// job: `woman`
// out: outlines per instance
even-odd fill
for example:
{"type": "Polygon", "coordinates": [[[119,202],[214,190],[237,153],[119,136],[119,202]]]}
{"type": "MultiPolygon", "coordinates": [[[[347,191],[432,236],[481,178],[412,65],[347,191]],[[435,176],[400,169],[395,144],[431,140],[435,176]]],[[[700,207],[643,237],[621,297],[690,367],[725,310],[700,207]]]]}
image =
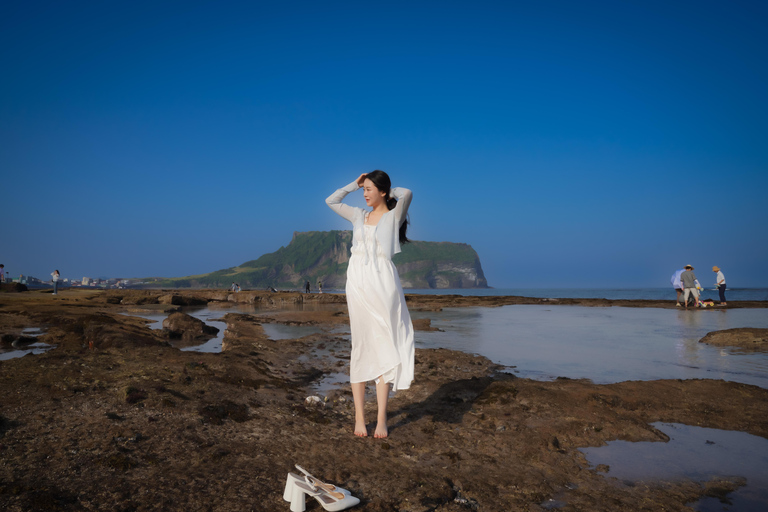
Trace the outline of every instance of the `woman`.
{"type": "Polygon", "coordinates": [[[384,171],[377,170],[360,176],[355,181],[333,193],[325,202],[335,211],[353,224],[353,240],[347,273],[346,294],[349,312],[352,344],[350,362],[350,378],[355,408],[355,435],[362,437],[368,436],[364,415],[365,386],[368,381],[375,380],[378,406],[377,422],[374,437],[383,438],[388,436],[386,411],[390,385],[394,391],[409,388],[414,374],[414,351],[413,328],[396,267],[390,258],[400,251],[400,245],[407,242],[407,213],[412,197],[411,191],[403,188],[392,188],[389,176],[384,171]],[[371,211],[341,203],[345,196],[363,187],[364,198],[371,211]]]}
{"type": "Polygon", "coordinates": [[[51,274],[52,276],[53,290],[53,295],[57,295],[58,289],[58,282],[60,277],[60,273],[58,269],[57,269],[51,274]]]}

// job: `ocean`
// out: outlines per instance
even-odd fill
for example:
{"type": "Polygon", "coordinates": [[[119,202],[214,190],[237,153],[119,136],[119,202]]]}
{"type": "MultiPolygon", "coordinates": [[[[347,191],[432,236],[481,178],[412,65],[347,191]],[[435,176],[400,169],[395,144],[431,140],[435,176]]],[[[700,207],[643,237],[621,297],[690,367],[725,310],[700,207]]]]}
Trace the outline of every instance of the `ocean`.
{"type": "MultiPolygon", "coordinates": [[[[512,288],[464,289],[405,289],[405,294],[453,295],[474,296],[520,296],[538,298],[580,298],[622,300],[676,300],[675,290],[670,287],[662,288],[528,288],[524,289],[512,288]]],[[[768,288],[727,288],[725,298],[729,301],[768,301],[768,288]]],[[[711,299],[719,302],[718,290],[711,288],[705,288],[702,292],[702,299],[711,299]]]]}

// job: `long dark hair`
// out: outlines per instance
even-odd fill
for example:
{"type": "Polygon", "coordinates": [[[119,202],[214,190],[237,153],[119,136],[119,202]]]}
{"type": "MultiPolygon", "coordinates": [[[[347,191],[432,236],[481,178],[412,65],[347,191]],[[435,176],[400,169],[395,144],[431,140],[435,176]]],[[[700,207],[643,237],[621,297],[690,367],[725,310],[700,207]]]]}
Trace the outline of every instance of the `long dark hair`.
{"type": "MultiPolygon", "coordinates": [[[[389,210],[394,209],[397,203],[397,199],[389,197],[391,186],[391,181],[386,172],[379,170],[375,170],[365,175],[367,180],[368,179],[376,186],[379,191],[386,193],[386,204],[389,210]]],[[[407,229],[409,222],[407,217],[399,229],[399,240],[401,244],[409,243],[410,241],[406,235],[407,229]]]]}

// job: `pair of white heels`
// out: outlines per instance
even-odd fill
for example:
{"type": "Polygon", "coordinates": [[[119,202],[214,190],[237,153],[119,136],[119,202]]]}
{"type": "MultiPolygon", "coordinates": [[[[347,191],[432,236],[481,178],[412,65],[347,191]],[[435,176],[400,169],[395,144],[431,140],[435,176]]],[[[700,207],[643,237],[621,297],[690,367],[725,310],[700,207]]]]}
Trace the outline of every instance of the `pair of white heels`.
{"type": "Polygon", "coordinates": [[[289,472],[287,478],[283,496],[284,500],[291,503],[290,511],[295,512],[304,512],[306,507],[306,495],[314,497],[326,511],[334,512],[341,511],[359,504],[360,500],[352,495],[348,490],[323,482],[313,476],[300,466],[296,465],[297,469],[306,476],[302,477],[294,473],[289,472]]]}

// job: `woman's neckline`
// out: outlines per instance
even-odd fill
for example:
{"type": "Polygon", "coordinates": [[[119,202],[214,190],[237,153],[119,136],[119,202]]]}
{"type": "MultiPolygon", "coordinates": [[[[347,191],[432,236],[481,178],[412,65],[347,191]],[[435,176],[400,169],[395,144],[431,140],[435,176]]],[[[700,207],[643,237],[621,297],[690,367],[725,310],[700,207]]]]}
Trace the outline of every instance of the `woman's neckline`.
{"type": "Polygon", "coordinates": [[[368,211],[365,215],[364,224],[366,226],[376,227],[381,221],[381,220],[385,214],[389,213],[389,211],[383,213],[379,219],[379,223],[378,221],[377,224],[370,224],[368,223],[368,219],[372,211],[368,211]]]}

